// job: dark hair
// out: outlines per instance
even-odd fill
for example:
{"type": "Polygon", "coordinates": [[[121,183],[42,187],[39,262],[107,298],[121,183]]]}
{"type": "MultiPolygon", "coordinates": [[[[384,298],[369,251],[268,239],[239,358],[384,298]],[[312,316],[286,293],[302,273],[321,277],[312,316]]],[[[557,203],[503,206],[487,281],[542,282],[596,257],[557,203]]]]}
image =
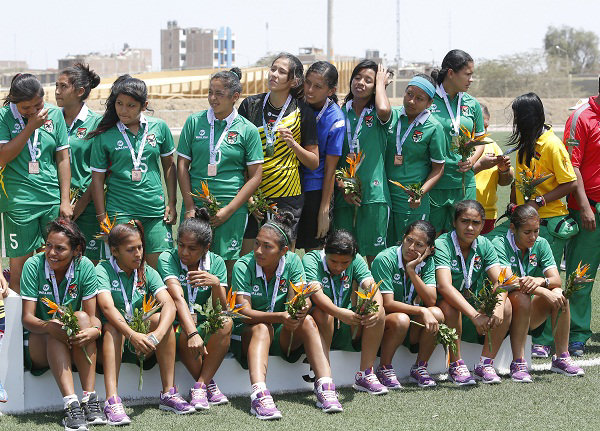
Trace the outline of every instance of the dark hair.
{"type": "Polygon", "coordinates": [[[283,58],[287,59],[289,64],[288,80],[297,80],[297,85],[290,89],[290,93],[294,99],[301,99],[304,94],[304,69],[302,64],[300,60],[295,56],[287,52],[280,52],[274,59],[271,65],[273,65],[278,59],[283,58]]]}
{"type": "Polygon", "coordinates": [[[229,92],[230,98],[235,92],[242,94],[242,86],[240,81],[242,77],[242,71],[238,67],[234,67],[228,71],[222,71],[215,74],[210,78],[211,82],[216,79],[220,80],[224,86],[229,92]]]}
{"type": "Polygon", "coordinates": [[[349,255],[355,257],[358,250],[358,245],[356,240],[352,234],[348,231],[343,229],[337,229],[327,235],[324,245],[324,250],[326,254],[349,255]]]}
{"type": "Polygon", "coordinates": [[[514,225],[517,230],[523,225],[530,219],[535,218],[539,220],[540,217],[536,209],[529,205],[520,205],[515,208],[512,213],[510,217],[510,223],[514,225]]]}
{"type": "Polygon", "coordinates": [[[436,230],[434,226],[428,221],[424,220],[416,220],[407,227],[405,232],[403,236],[403,239],[414,230],[419,230],[423,232],[427,235],[427,246],[433,246],[436,238],[436,230]]]}
{"type": "Polygon", "coordinates": [[[276,233],[278,237],[278,241],[280,249],[284,247],[289,245],[292,239],[292,227],[294,223],[294,217],[292,213],[284,210],[279,210],[273,217],[273,219],[264,224],[260,229],[268,228],[272,231],[276,233]]]}
{"type": "Polygon", "coordinates": [[[44,97],[44,91],[42,86],[38,79],[34,75],[27,73],[18,73],[12,78],[9,92],[4,101],[4,106],[8,106],[11,103],[17,104],[18,103],[31,100],[36,97],[44,97]]]}
{"type": "Polygon", "coordinates": [[[544,130],[545,118],[544,109],[541,99],[534,93],[532,92],[516,97],[512,103],[513,117],[513,130],[507,145],[511,145],[518,149],[518,159],[519,163],[523,163],[523,158],[525,155],[525,163],[528,167],[535,153],[535,145],[537,140],[542,134],[544,130]]]}
{"type": "Polygon", "coordinates": [[[455,49],[448,52],[442,61],[441,69],[435,69],[431,72],[431,76],[436,82],[438,86],[442,84],[449,70],[451,69],[455,72],[459,71],[469,63],[473,62],[473,58],[469,54],[462,50],[455,49]]]}
{"type": "Polygon", "coordinates": [[[194,217],[186,219],[179,225],[178,232],[178,239],[184,234],[189,234],[194,235],[197,244],[206,247],[212,242],[213,234],[212,229],[209,222],[210,218],[207,208],[201,207],[203,208],[195,208],[194,217]]]}
{"type": "Polygon", "coordinates": [[[140,268],[137,269],[138,278],[138,282],[142,283],[146,283],[145,274],[145,253],[146,251],[143,224],[138,220],[131,220],[130,222],[117,224],[111,230],[108,236],[108,244],[110,248],[114,247],[118,247],[130,236],[136,234],[140,236],[142,244],[142,262],[140,268]]]}
{"type": "Polygon", "coordinates": [[[64,233],[67,237],[72,250],[80,249],[80,254],[77,256],[78,258],[84,254],[86,249],[86,242],[85,238],[77,224],[69,219],[63,217],[59,217],[51,221],[46,226],[46,240],[50,233],[64,233]]]}
{"type": "Polygon", "coordinates": [[[66,75],[70,84],[77,89],[80,88],[84,88],[84,92],[80,99],[81,102],[87,99],[91,90],[99,85],[100,81],[99,75],[89,68],[89,65],[85,65],[81,63],[76,63],[76,64],[61,71],[60,75],[66,75]]]}
{"type": "Polygon", "coordinates": [[[465,212],[472,209],[477,211],[483,221],[485,218],[485,211],[482,205],[478,201],[474,200],[464,200],[457,203],[455,207],[454,217],[454,221],[457,221],[460,216],[465,212]]]}
{"type": "MultiPolygon", "coordinates": [[[[338,83],[338,72],[336,67],[332,64],[326,61],[317,61],[310,66],[307,71],[305,76],[308,77],[309,73],[314,73],[322,76],[327,85],[329,89],[333,89],[337,87],[338,83]]],[[[338,97],[335,93],[329,98],[337,104],[338,102],[338,97]]]]}
{"type": "Polygon", "coordinates": [[[480,103],[481,108],[484,116],[490,117],[490,113],[488,108],[486,104],[480,103]]]}
{"type": "MultiPolygon", "coordinates": [[[[365,69],[369,69],[373,70],[376,74],[378,70],[378,65],[374,61],[366,59],[362,59],[358,64],[353,70],[350,78],[349,85],[349,93],[345,96],[344,103],[346,103],[350,100],[352,100],[354,96],[351,90],[352,82],[356,75],[365,69]]],[[[375,103],[375,99],[376,85],[374,91],[369,101],[367,106],[374,105],[375,103]]]]}
{"type": "MultiPolygon", "coordinates": [[[[413,76],[414,77],[419,77],[424,79],[431,83],[435,88],[436,84],[432,77],[428,75],[422,73],[418,73],[413,76]]],[[[426,93],[427,96],[429,100],[433,100],[433,98],[429,96],[430,95],[426,93]]]]}
{"type": "Polygon", "coordinates": [[[118,77],[116,81],[112,85],[110,94],[106,101],[106,107],[105,112],[100,122],[95,130],[87,134],[86,139],[90,139],[105,132],[116,125],[119,120],[115,106],[117,97],[121,94],[128,95],[143,105],[147,100],[147,88],[145,82],[139,79],[134,78],[127,74],[118,77]]]}

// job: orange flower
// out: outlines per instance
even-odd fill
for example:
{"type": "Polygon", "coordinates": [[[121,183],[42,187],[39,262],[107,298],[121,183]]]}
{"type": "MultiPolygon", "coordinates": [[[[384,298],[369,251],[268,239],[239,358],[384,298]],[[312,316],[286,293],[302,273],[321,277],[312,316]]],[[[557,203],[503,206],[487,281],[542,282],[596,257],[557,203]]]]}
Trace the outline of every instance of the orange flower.
{"type": "Polygon", "coordinates": [[[42,303],[47,306],[51,310],[47,313],[51,315],[60,312],[60,306],[51,300],[45,297],[41,299],[42,303]]]}
{"type": "Polygon", "coordinates": [[[388,181],[397,186],[401,188],[406,191],[407,191],[409,190],[405,187],[399,182],[391,180],[388,180],[388,181]]]}
{"type": "Polygon", "coordinates": [[[580,261],[576,270],[576,278],[585,278],[585,277],[587,273],[590,268],[590,266],[589,264],[585,264],[582,268],[581,266],[582,262],[580,261]]]}
{"type": "Polygon", "coordinates": [[[517,276],[513,274],[512,273],[510,277],[507,277],[507,272],[508,268],[504,267],[501,271],[498,278],[500,285],[511,285],[515,283],[518,278],[517,276]]]}
{"type": "Polygon", "coordinates": [[[146,299],[146,295],[144,295],[143,303],[142,305],[142,309],[143,313],[147,313],[153,310],[158,304],[155,298],[151,295],[149,295],[148,299],[146,299]]]}
{"type": "Polygon", "coordinates": [[[100,223],[100,228],[104,234],[108,235],[116,223],[116,214],[113,220],[111,221],[107,214],[105,214],[105,219],[101,222],[100,223]]]}
{"type": "Polygon", "coordinates": [[[355,153],[350,154],[346,157],[346,161],[348,164],[348,173],[349,177],[354,177],[363,160],[363,152],[359,150],[358,154],[353,154],[355,153]]]}
{"type": "Polygon", "coordinates": [[[370,299],[373,297],[379,288],[379,287],[382,282],[382,280],[377,283],[372,283],[369,289],[369,290],[364,293],[359,290],[356,291],[356,294],[361,298],[365,300],[370,299]]]}
{"type": "Polygon", "coordinates": [[[478,136],[475,135],[475,129],[472,130],[474,131],[469,131],[465,126],[461,125],[460,128],[461,133],[471,141],[481,141],[485,138],[489,136],[489,134],[488,133],[478,136]]]}
{"type": "Polygon", "coordinates": [[[246,307],[246,305],[236,304],[237,292],[233,293],[233,289],[230,289],[227,294],[226,302],[227,302],[228,311],[233,313],[237,313],[241,310],[246,307]]]}

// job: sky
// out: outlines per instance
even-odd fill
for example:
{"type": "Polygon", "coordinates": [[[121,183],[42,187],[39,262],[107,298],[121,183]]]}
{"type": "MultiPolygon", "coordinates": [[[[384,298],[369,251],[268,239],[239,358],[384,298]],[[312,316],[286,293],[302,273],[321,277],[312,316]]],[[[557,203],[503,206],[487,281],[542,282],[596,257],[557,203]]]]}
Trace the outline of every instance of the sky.
{"type": "MultiPolygon", "coordinates": [[[[153,70],[160,70],[160,29],[170,20],[176,20],[181,27],[217,28],[228,25],[236,35],[237,66],[251,65],[268,50],[273,52],[285,50],[297,54],[300,47],[313,46],[326,49],[327,0],[276,1],[254,0],[193,0],[145,1],[115,0],[83,1],[61,0],[54,2],[30,0],[26,3],[4,0],[2,25],[0,29],[0,60],[26,60],[32,69],[57,68],[59,59],[69,54],[81,54],[96,51],[106,54],[119,51],[126,42],[132,47],[153,49],[153,70]]],[[[409,61],[435,61],[438,65],[448,49],[457,48],[465,50],[476,59],[491,59],[520,52],[542,49],[544,35],[548,27],[566,25],[580,29],[597,31],[600,14],[600,1],[596,0],[446,0],[412,1],[400,0],[400,52],[403,59],[409,61]]],[[[333,44],[335,54],[363,57],[366,49],[377,49],[391,61],[396,57],[396,0],[334,0],[333,44]]]]}

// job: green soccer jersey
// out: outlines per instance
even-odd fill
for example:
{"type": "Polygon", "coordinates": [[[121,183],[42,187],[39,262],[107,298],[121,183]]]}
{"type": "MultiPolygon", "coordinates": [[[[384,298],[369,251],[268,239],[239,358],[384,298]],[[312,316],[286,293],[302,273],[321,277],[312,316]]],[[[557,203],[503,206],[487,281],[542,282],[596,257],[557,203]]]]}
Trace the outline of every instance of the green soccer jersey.
{"type": "Polygon", "coordinates": [[[306,275],[306,279],[308,283],[315,281],[321,284],[323,293],[329,297],[337,307],[351,309],[351,295],[353,282],[356,281],[360,285],[365,279],[373,277],[363,257],[357,254],[347,269],[339,275],[333,275],[329,272],[324,251],[315,250],[304,255],[302,261],[306,275]]]}
{"type": "Polygon", "coordinates": [[[40,300],[45,297],[59,305],[70,305],[74,311],[81,310],[82,301],[95,297],[98,292],[98,283],[93,263],[85,256],[72,261],[63,280],[59,283],[53,282],[54,274],[47,263],[44,252],[28,258],[24,265],[20,281],[21,295],[23,299],[37,302],[35,316],[42,320],[47,321],[57,317],[49,313],[50,309],[40,300]],[[57,293],[54,289],[56,283],[57,293]]]}
{"type": "MultiPolygon", "coordinates": [[[[8,163],[2,173],[4,189],[0,188],[0,209],[4,211],[42,206],[47,207],[60,204],[60,194],[57,167],[55,158],[56,152],[69,149],[68,140],[65,122],[61,111],[56,106],[45,104],[43,108],[48,109],[48,116],[46,122],[37,130],[38,136],[36,145],[35,140],[35,132],[30,138],[31,148],[39,165],[39,174],[29,174],[29,164],[32,160],[29,144],[26,144],[17,157],[8,163]]],[[[27,122],[26,118],[21,117],[16,105],[12,104],[0,108],[0,145],[10,141],[20,133],[27,122]],[[23,121],[22,125],[19,119],[23,121]]]]}
{"type": "MultiPolygon", "coordinates": [[[[234,198],[245,183],[245,173],[247,166],[263,162],[263,153],[261,139],[257,128],[247,119],[237,114],[236,110],[225,120],[214,120],[214,159],[211,161],[210,140],[210,125],[209,118],[215,118],[211,109],[193,114],[187,120],[182,130],[177,149],[177,155],[190,160],[189,172],[192,191],[196,189],[201,190],[201,182],[205,180],[212,194],[220,201],[223,206],[229,203],[234,198]],[[216,163],[216,175],[208,175],[209,163],[216,163]],[[220,138],[231,120],[231,124],[220,144],[220,138]]],[[[201,200],[194,198],[195,204],[200,207],[204,205],[201,200]]],[[[245,204],[239,211],[247,211],[245,204]]]]}
{"type": "MultiPolygon", "coordinates": [[[[445,149],[446,160],[444,174],[435,187],[437,189],[462,189],[462,173],[458,171],[458,163],[462,158],[451,149],[454,131],[452,118],[456,118],[458,109],[460,117],[460,125],[464,126],[471,132],[474,128],[476,136],[483,135],[485,132],[482,109],[478,101],[473,97],[467,93],[458,93],[449,103],[452,113],[448,111],[443,95],[446,94],[442,86],[438,86],[433,102],[430,109],[433,115],[442,125],[446,135],[446,151],[445,149]]],[[[465,173],[465,183],[466,187],[475,187],[475,182],[473,169],[465,173]]]]}
{"type": "MultiPolygon", "coordinates": [[[[372,270],[373,276],[376,282],[382,281],[380,288],[381,294],[394,294],[394,300],[409,304],[414,304],[417,297],[417,293],[414,286],[406,273],[402,259],[402,250],[401,246],[393,246],[384,250],[377,255],[372,265],[372,270]]],[[[416,266],[416,272],[427,286],[436,286],[435,271],[435,265],[433,257],[428,259],[416,266]]]]}
{"type": "Polygon", "coordinates": [[[232,276],[232,289],[239,294],[248,296],[251,301],[252,309],[265,312],[284,312],[287,299],[288,291],[291,283],[298,285],[304,282],[306,278],[301,260],[295,253],[287,252],[280,260],[275,274],[268,282],[262,269],[256,262],[254,258],[254,251],[241,258],[235,263],[232,276]]]}
{"type": "Polygon", "coordinates": [[[442,268],[448,268],[451,272],[453,286],[462,293],[467,286],[469,277],[471,290],[476,292],[481,288],[486,277],[486,271],[492,267],[500,265],[493,245],[490,240],[480,235],[473,243],[467,259],[463,261],[455,231],[440,235],[435,242],[435,251],[434,258],[436,270],[442,268]]]}
{"type": "MultiPolygon", "coordinates": [[[[384,159],[388,133],[393,120],[394,111],[387,123],[382,124],[378,117],[374,106],[366,107],[358,117],[349,102],[342,107],[346,120],[346,132],[341,156],[337,168],[347,167],[346,157],[353,152],[357,154],[362,151],[363,160],[357,172],[357,176],[361,183],[361,205],[376,203],[389,203],[389,193],[384,163],[384,159]],[[352,144],[357,126],[363,113],[363,120],[357,135],[357,145],[352,144]],[[347,138],[350,133],[350,140],[347,138]]],[[[337,193],[335,204],[339,207],[346,207],[350,205],[343,199],[342,193],[337,193]]]]}
{"type": "MultiPolygon", "coordinates": [[[[67,132],[69,147],[71,166],[71,188],[78,189],[80,196],[87,190],[91,182],[90,160],[94,139],[86,140],[87,133],[95,130],[102,117],[102,116],[92,111],[84,104],[71,126],[67,126],[67,132]]],[[[83,213],[96,214],[92,201],[84,211],[83,213]]]]}
{"type": "MultiPolygon", "coordinates": [[[[188,269],[186,265],[182,263],[178,255],[177,249],[164,250],[159,256],[157,268],[158,272],[165,283],[170,279],[174,278],[178,280],[182,288],[185,300],[189,307],[191,312],[193,312],[193,305],[196,304],[203,306],[210,299],[212,289],[208,286],[192,287],[187,283],[187,277],[188,269]]],[[[224,260],[218,255],[212,252],[208,251],[204,259],[200,261],[198,270],[206,271],[215,276],[219,279],[221,286],[227,288],[227,272],[224,260]]],[[[198,315],[198,321],[202,320],[200,315],[198,315]]]]}
{"type": "MultiPolygon", "coordinates": [[[[432,163],[445,163],[446,136],[440,123],[427,110],[417,117],[415,125],[411,128],[403,107],[394,108],[395,113],[388,138],[388,143],[385,155],[385,172],[388,179],[398,182],[405,186],[417,183],[423,184],[431,171],[432,163]],[[398,166],[396,162],[398,153],[402,158],[402,164],[398,166]]],[[[411,209],[408,202],[408,197],[404,191],[394,184],[389,185],[392,211],[402,213],[420,213],[428,211],[428,205],[422,205],[417,209],[411,209]]],[[[427,195],[422,198],[428,200],[427,195]]]]}
{"type": "Polygon", "coordinates": [[[160,158],[171,155],[174,151],[174,144],[172,135],[166,123],[159,119],[142,115],[140,128],[135,136],[126,127],[125,131],[137,158],[143,138],[146,124],[148,129],[140,164],[141,176],[141,181],[132,181],[132,172],[134,168],[132,156],[126,141],[116,125],[95,138],[91,156],[91,171],[111,173],[107,177],[106,209],[109,215],[114,214],[125,217],[146,217],[150,218],[163,217],[165,209],[165,196],[162,185],[161,177],[160,158]]]}
{"type": "Polygon", "coordinates": [[[517,247],[511,230],[506,235],[495,237],[492,241],[502,267],[510,267],[512,273],[518,276],[523,276],[544,277],[545,272],[549,269],[557,267],[553,255],[552,250],[547,240],[539,235],[533,246],[523,254],[517,247]]]}
{"type": "Polygon", "coordinates": [[[155,297],[157,293],[166,288],[158,272],[148,265],[144,265],[145,271],[145,283],[138,281],[137,274],[134,270],[130,278],[118,265],[112,256],[109,261],[101,261],[96,267],[96,271],[98,282],[98,290],[99,294],[106,292],[111,294],[116,309],[125,317],[128,315],[132,316],[135,309],[142,309],[143,300],[145,295],[151,295],[155,297]]]}

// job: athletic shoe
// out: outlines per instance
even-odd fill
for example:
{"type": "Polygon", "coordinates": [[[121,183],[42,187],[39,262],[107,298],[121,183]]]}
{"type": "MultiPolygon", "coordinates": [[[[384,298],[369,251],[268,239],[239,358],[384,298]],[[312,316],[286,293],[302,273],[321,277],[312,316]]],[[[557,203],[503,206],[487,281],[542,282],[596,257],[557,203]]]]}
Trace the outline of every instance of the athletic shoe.
{"type": "Polygon", "coordinates": [[[173,412],[179,415],[192,413],[196,411],[178,392],[176,387],[174,386],[166,393],[160,393],[159,410],[169,411],[173,412]]]}
{"type": "Polygon", "coordinates": [[[552,347],[539,344],[533,344],[532,347],[532,357],[537,358],[548,358],[552,347]]]}
{"type": "Polygon", "coordinates": [[[325,383],[319,387],[315,387],[314,391],[316,395],[317,399],[316,406],[324,412],[329,413],[343,412],[343,409],[340,403],[333,383],[325,383]]]}
{"type": "Polygon", "coordinates": [[[189,392],[190,396],[190,400],[189,404],[194,407],[196,411],[204,410],[208,410],[210,407],[209,402],[207,398],[207,386],[203,383],[196,382],[189,392]]]}
{"type": "Polygon", "coordinates": [[[571,342],[570,344],[569,342],[568,350],[571,356],[578,357],[580,357],[584,355],[584,351],[585,343],[581,342],[571,342]]]}
{"type": "Polygon", "coordinates": [[[449,379],[457,385],[461,386],[466,385],[472,385],[477,384],[475,380],[471,375],[463,360],[460,359],[455,362],[451,363],[449,367],[448,372],[449,379]]]}
{"type": "Polygon", "coordinates": [[[418,384],[419,387],[423,388],[428,387],[432,387],[436,386],[436,381],[429,375],[427,368],[428,363],[425,361],[420,361],[412,366],[410,370],[410,381],[418,384]]]}
{"type": "Polygon", "coordinates": [[[553,355],[552,362],[551,371],[569,376],[584,376],[584,370],[580,367],[574,364],[572,359],[568,352],[563,352],[558,358],[557,355],[553,355]]]}
{"type": "Polygon", "coordinates": [[[87,402],[82,401],[81,406],[84,412],[85,417],[87,424],[91,425],[106,424],[107,422],[105,415],[102,410],[101,406],[96,393],[90,394],[87,402]]]}
{"type": "Polygon", "coordinates": [[[63,424],[66,431],[87,431],[88,429],[85,417],[80,404],[78,400],[73,400],[65,407],[64,412],[63,424]]]}
{"type": "Polygon", "coordinates": [[[389,389],[402,389],[401,385],[397,378],[396,374],[392,365],[382,365],[384,366],[379,366],[376,372],[376,375],[381,384],[382,384],[389,389]]]}
{"type": "Polygon", "coordinates": [[[3,387],[1,383],[0,384],[0,402],[5,403],[8,401],[8,396],[6,391],[3,387]]]}
{"type": "Polygon", "coordinates": [[[477,364],[474,369],[474,376],[476,380],[480,380],[484,383],[488,384],[501,383],[501,378],[497,374],[493,366],[493,359],[485,359],[483,363],[477,364]]]}
{"type": "Polygon", "coordinates": [[[113,396],[105,401],[104,408],[104,413],[106,416],[108,424],[117,426],[122,425],[127,425],[131,423],[130,419],[127,415],[121,400],[119,396],[113,396]]]}
{"type": "Polygon", "coordinates": [[[219,405],[228,403],[228,399],[220,390],[214,380],[211,380],[207,386],[207,395],[208,401],[210,405],[219,405]]]}
{"type": "Polygon", "coordinates": [[[531,376],[528,371],[527,362],[522,358],[518,358],[520,359],[513,360],[510,365],[510,375],[512,380],[516,382],[530,383],[533,381],[531,376]]]}
{"type": "Polygon", "coordinates": [[[252,394],[251,397],[251,408],[250,412],[254,415],[259,419],[264,420],[271,420],[283,418],[281,412],[277,409],[272,397],[268,389],[260,392],[252,394]]]}
{"type": "Polygon", "coordinates": [[[373,371],[373,367],[371,367],[362,372],[360,371],[356,373],[355,377],[355,381],[353,385],[353,389],[360,391],[367,392],[372,395],[386,394],[388,390],[378,379],[376,375],[373,371]]]}

